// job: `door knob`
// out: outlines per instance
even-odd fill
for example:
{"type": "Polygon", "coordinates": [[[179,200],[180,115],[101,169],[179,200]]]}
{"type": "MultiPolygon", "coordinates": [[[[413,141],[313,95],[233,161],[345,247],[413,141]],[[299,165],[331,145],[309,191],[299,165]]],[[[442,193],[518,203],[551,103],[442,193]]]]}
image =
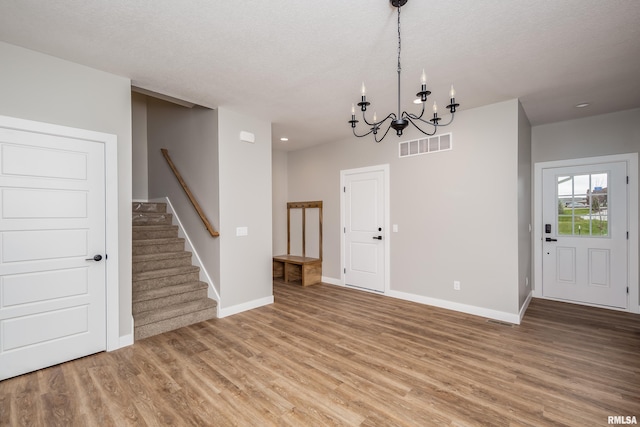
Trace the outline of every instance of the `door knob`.
{"type": "Polygon", "coordinates": [[[558,240],[556,239],[555,239],[547,237],[545,240],[547,242],[555,242],[558,240]]]}
{"type": "Polygon", "coordinates": [[[88,260],[96,261],[101,261],[102,259],[102,255],[98,254],[96,255],[92,258],[85,259],[88,260]]]}
{"type": "Polygon", "coordinates": [[[382,240],[382,236],[374,236],[373,239],[378,240],[382,240]]]}

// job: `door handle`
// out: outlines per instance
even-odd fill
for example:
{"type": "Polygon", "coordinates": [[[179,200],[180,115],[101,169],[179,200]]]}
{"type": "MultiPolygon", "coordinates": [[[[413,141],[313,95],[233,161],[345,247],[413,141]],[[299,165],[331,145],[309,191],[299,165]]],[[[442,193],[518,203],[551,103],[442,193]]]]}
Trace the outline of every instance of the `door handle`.
{"type": "Polygon", "coordinates": [[[98,254],[96,255],[92,258],[84,259],[86,260],[99,261],[101,261],[103,257],[101,256],[103,255],[98,254]]]}
{"type": "Polygon", "coordinates": [[[555,239],[547,237],[545,240],[547,241],[545,242],[555,242],[558,240],[556,239],[555,239]]]}
{"type": "Polygon", "coordinates": [[[374,236],[373,239],[378,240],[382,240],[382,236],[374,236]]]}

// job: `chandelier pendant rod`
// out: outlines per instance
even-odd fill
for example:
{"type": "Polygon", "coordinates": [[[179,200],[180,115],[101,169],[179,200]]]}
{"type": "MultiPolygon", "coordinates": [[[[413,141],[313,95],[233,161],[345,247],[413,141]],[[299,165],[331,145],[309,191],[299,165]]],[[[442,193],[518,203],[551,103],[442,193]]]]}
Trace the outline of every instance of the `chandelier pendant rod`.
{"type": "Polygon", "coordinates": [[[401,5],[399,4],[397,8],[398,14],[397,12],[398,28],[398,62],[397,66],[398,82],[398,99],[397,118],[398,120],[402,118],[401,113],[401,40],[400,17],[401,5]]]}

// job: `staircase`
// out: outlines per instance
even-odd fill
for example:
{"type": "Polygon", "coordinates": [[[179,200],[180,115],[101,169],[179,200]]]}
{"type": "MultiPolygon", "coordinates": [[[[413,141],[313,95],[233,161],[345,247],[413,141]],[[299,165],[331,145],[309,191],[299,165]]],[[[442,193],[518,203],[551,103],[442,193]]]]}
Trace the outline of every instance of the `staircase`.
{"type": "Polygon", "coordinates": [[[134,202],[132,206],[133,234],[133,287],[132,308],[135,326],[134,336],[137,340],[216,317],[216,302],[207,296],[208,285],[199,280],[199,268],[191,264],[191,253],[184,250],[184,239],[178,237],[178,226],[172,225],[172,214],[166,213],[166,203],[146,203],[134,202]]]}

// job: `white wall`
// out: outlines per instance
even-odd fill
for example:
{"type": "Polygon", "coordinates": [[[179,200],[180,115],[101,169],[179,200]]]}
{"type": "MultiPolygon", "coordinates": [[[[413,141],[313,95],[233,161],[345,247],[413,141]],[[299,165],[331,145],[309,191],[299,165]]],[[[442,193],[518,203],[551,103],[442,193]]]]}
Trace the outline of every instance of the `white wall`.
{"type": "MultiPolygon", "coordinates": [[[[288,200],[324,200],[324,252],[323,275],[340,281],[340,170],[383,164],[390,164],[391,224],[399,224],[399,233],[391,233],[391,290],[513,314],[518,314],[519,287],[518,231],[519,227],[518,183],[519,105],[517,99],[479,108],[459,111],[453,125],[443,130],[453,132],[453,150],[401,159],[398,158],[398,142],[418,138],[420,134],[407,131],[400,139],[392,133],[378,145],[370,138],[359,139],[352,137],[333,143],[288,153],[288,200]],[[453,291],[453,280],[461,280],[462,291],[453,291]]],[[[345,123],[345,135],[350,131],[345,123]]]]}
{"type": "Polygon", "coordinates": [[[119,228],[118,232],[119,268],[119,324],[121,337],[132,335],[131,308],[131,215],[132,181],[131,167],[132,161],[131,136],[131,92],[129,79],[100,71],[15,46],[0,42],[0,114],[13,117],[108,133],[118,135],[118,196],[119,228]]]}
{"type": "Polygon", "coordinates": [[[228,313],[250,307],[262,305],[273,301],[272,284],[272,189],[271,126],[269,122],[235,112],[226,108],[218,108],[218,139],[220,202],[220,288],[223,312],[228,313]],[[255,136],[255,143],[240,142],[240,131],[252,132],[255,136]],[[248,236],[236,236],[236,227],[248,227],[248,236]]]}
{"type": "Polygon", "coordinates": [[[619,112],[538,126],[532,127],[532,160],[534,164],[539,162],[639,152],[640,148],[640,109],[633,109],[619,112]]]}
{"type": "Polygon", "coordinates": [[[148,200],[148,190],[147,135],[147,108],[146,103],[147,97],[134,92],[132,95],[132,189],[132,196],[134,200],[148,200]]]}
{"type": "Polygon", "coordinates": [[[218,158],[218,144],[217,111],[200,107],[188,108],[150,97],[147,100],[148,153],[149,175],[149,199],[165,197],[169,198],[205,268],[215,282],[211,284],[220,295],[220,241],[209,234],[178,181],[170,169],[160,150],[164,147],[168,150],[172,160],[212,225],[217,231],[219,223],[218,158]]]}
{"type": "Polygon", "coordinates": [[[521,104],[519,104],[518,113],[518,227],[518,268],[519,308],[522,308],[532,289],[532,230],[529,229],[532,224],[532,174],[531,151],[531,126],[521,104]]]}
{"type": "Polygon", "coordinates": [[[274,150],[272,153],[272,183],[273,205],[272,232],[273,236],[272,249],[274,255],[281,255],[287,253],[287,222],[286,218],[288,197],[288,176],[287,161],[288,157],[287,152],[274,150]]]}

